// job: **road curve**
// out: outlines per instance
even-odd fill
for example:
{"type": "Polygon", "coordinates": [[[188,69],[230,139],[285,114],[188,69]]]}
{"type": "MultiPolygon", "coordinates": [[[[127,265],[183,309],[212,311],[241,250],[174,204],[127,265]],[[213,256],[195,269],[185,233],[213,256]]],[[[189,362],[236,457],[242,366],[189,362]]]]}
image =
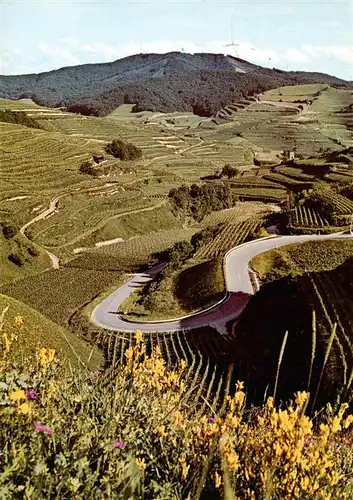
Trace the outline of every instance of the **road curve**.
{"type": "Polygon", "coordinates": [[[144,332],[159,332],[174,331],[197,328],[203,326],[212,326],[218,329],[224,329],[226,322],[239,316],[246,306],[254,292],[248,270],[248,265],[252,258],[259,254],[274,248],[294,243],[300,243],[308,241],[320,241],[332,239],[352,239],[352,235],[334,234],[336,235],[294,235],[265,238],[246,243],[234,248],[225,255],[224,262],[224,267],[227,295],[220,303],[202,312],[196,313],[180,319],[152,322],[128,321],[120,316],[118,312],[121,304],[135,290],[153,279],[162,269],[164,264],[158,265],[144,273],[137,274],[105,299],[94,309],[91,315],[91,322],[100,327],[114,331],[127,332],[133,332],[138,329],[144,332]]]}

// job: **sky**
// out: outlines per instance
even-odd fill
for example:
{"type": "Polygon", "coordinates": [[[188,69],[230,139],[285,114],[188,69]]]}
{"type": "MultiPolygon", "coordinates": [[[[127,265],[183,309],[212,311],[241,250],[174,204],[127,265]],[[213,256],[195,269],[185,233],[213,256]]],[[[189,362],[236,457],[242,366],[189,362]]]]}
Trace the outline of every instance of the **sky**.
{"type": "Polygon", "coordinates": [[[206,52],[230,54],[264,66],[290,70],[320,71],[353,81],[353,0],[344,1],[300,0],[246,0],[241,1],[175,0],[87,0],[0,0],[0,74],[36,73],[84,63],[107,62],[138,53],[181,51],[189,53],[206,52]]]}

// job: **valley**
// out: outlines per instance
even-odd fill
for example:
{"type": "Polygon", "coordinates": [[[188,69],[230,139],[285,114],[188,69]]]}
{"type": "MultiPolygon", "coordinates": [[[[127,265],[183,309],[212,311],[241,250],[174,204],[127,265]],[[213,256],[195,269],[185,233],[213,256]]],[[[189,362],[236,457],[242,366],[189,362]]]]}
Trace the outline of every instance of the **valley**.
{"type": "MultiPolygon", "coordinates": [[[[262,314],[261,296],[277,286],[287,290],[287,280],[292,280],[297,294],[306,294],[309,302],[313,300],[324,347],[327,324],[338,322],[342,335],[352,338],[353,319],[345,306],[343,315],[316,298],[316,274],[333,273],[353,257],[352,225],[353,203],[352,187],[353,183],[352,90],[322,82],[281,86],[229,102],[209,116],[199,116],[189,111],[136,111],[133,104],[122,104],[103,116],[87,116],[70,112],[67,107],[46,107],[27,99],[0,99],[0,110],[7,113],[0,122],[2,167],[0,172],[1,260],[0,292],[30,308],[89,344],[99,345],[108,364],[123,357],[137,328],[145,333],[151,349],[157,341],[168,361],[191,358],[195,381],[213,385],[212,362],[218,372],[233,363],[237,364],[237,377],[244,377],[243,333],[249,329],[260,333],[261,327],[253,320],[262,314]],[[305,240],[315,241],[318,256],[334,245],[338,256],[344,247],[344,259],[327,258],[325,268],[299,267],[276,248],[296,241],[299,253],[305,240]],[[107,146],[117,139],[140,150],[137,158],[122,160],[107,151],[107,146]],[[239,252],[246,248],[255,249],[241,259],[239,252]],[[250,321],[248,314],[254,307],[256,311],[250,321]],[[176,338],[182,347],[176,347],[176,338]]],[[[274,313],[270,322],[274,331],[284,331],[282,322],[274,313]]],[[[311,320],[305,308],[302,330],[309,334],[311,320]]],[[[341,290],[330,291],[341,304],[341,290]]],[[[353,368],[347,353],[346,371],[353,368]]]]}
{"type": "Polygon", "coordinates": [[[352,52],[344,40],[345,6],[290,3],[270,5],[243,2],[240,9],[226,2],[44,2],[4,2],[1,13],[15,18],[5,25],[2,67],[8,73],[0,78],[0,499],[240,500],[347,500],[353,498],[353,83],[349,79],[352,52]],[[322,68],[347,79],[321,73],[322,68]],[[228,21],[231,41],[226,39],[228,21]]]}

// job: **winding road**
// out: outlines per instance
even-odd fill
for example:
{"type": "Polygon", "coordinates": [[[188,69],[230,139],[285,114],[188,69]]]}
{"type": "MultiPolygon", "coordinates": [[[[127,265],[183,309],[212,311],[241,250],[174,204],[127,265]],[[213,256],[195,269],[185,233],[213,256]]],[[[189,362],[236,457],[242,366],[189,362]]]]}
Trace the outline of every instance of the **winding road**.
{"type": "Polygon", "coordinates": [[[144,273],[137,274],[126,283],[102,301],[93,311],[91,315],[91,322],[98,326],[110,330],[124,332],[133,332],[138,329],[144,332],[162,332],[192,329],[204,326],[211,326],[224,333],[227,321],[238,318],[254,293],[249,274],[248,265],[252,258],[259,254],[278,247],[294,243],[300,243],[312,240],[317,241],[353,238],[351,234],[336,234],[334,235],[298,235],[269,237],[246,243],[234,248],[227,253],[224,259],[224,269],[227,293],[221,301],[208,309],[185,317],[171,320],[151,322],[128,321],[118,313],[120,307],[126,298],[137,289],[153,279],[163,268],[165,264],[160,264],[144,273]]]}

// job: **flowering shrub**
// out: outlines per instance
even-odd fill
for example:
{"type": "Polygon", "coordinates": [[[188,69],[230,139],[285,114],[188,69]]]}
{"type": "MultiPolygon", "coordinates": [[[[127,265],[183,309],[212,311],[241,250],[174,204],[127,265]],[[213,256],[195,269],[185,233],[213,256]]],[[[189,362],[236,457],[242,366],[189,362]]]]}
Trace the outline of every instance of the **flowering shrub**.
{"type": "Polygon", "coordinates": [[[61,369],[54,350],[44,348],[38,349],[36,358],[17,365],[7,361],[9,349],[16,349],[16,339],[9,340],[4,332],[0,360],[0,497],[5,499],[20,498],[46,498],[123,499],[142,498],[146,499],[199,498],[206,490],[208,498],[243,499],[283,498],[304,499],[352,499],[353,491],[352,415],[347,415],[347,406],[343,405],[335,411],[330,407],[317,419],[311,420],[305,413],[308,393],[298,393],[286,408],[276,408],[271,397],[262,408],[246,409],[243,384],[238,382],[234,396],[225,398],[222,412],[216,413],[208,404],[204,412],[196,403],[193,408],[186,404],[188,388],[185,382],[185,362],[173,369],[167,367],[158,348],[147,356],[141,332],[136,332],[135,345],[126,351],[124,364],[117,370],[93,372],[76,369],[69,374],[61,369]]]}

